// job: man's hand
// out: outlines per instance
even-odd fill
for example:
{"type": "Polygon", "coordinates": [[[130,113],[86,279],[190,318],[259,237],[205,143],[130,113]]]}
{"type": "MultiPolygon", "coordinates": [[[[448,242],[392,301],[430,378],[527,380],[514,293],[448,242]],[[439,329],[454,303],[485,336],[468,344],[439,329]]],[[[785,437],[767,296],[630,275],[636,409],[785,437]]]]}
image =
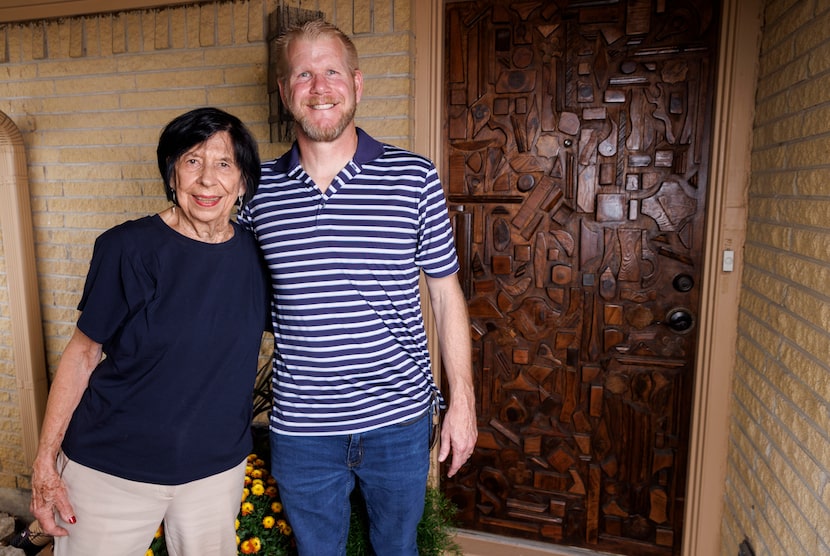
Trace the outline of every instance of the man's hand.
{"type": "Polygon", "coordinates": [[[441,435],[441,442],[438,460],[443,463],[452,454],[451,466],[448,470],[448,477],[454,476],[470,457],[475,447],[477,438],[477,429],[474,406],[470,408],[464,407],[464,404],[451,404],[443,420],[441,435]]]}

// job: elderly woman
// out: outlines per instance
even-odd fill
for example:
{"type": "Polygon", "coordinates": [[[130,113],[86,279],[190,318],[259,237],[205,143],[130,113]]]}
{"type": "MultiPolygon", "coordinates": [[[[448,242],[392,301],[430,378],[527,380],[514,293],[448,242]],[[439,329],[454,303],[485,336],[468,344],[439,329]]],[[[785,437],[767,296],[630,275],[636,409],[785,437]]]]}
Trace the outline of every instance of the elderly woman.
{"type": "Polygon", "coordinates": [[[261,174],[256,140],[236,117],[215,108],[201,108],[177,117],[163,129],[157,150],[158,162],[168,198],[174,205],[160,213],[118,225],[97,238],[81,302],[78,324],[61,358],[51,389],[32,478],[32,511],[46,532],[56,536],[56,556],[143,556],[162,519],[170,555],[225,556],[236,553],[234,521],[240,503],[246,459],[251,447],[252,392],[263,329],[268,318],[268,286],[255,239],[230,219],[234,206],[244,204],[255,192],[261,174]]]}

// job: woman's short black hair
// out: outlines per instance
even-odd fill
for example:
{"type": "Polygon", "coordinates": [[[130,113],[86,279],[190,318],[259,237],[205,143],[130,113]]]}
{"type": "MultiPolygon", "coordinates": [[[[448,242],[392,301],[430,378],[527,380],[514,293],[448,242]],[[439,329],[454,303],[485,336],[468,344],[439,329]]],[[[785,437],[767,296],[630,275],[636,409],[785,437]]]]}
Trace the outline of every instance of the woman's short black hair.
{"type": "Polygon", "coordinates": [[[232,140],[236,165],[240,167],[245,186],[245,192],[243,196],[243,204],[248,202],[253,196],[258,188],[261,172],[260,160],[257,143],[250,132],[238,118],[220,109],[212,107],[203,107],[185,113],[177,117],[166,125],[160,136],[157,152],[158,165],[164,184],[167,199],[173,203],[174,199],[171,182],[178,159],[193,147],[202,143],[217,133],[224,131],[228,132],[232,140]]]}

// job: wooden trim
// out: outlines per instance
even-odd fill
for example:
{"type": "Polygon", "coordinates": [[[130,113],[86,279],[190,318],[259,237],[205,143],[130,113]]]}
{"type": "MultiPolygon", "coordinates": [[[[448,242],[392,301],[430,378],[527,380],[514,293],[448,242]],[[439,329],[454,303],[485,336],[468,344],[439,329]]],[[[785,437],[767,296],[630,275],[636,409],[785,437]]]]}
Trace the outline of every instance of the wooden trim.
{"type": "MultiPolygon", "coordinates": [[[[440,125],[436,126],[435,116],[440,110],[442,80],[441,75],[441,60],[435,61],[435,57],[441,55],[441,51],[432,47],[436,40],[440,42],[442,26],[439,20],[443,12],[440,5],[434,2],[419,2],[417,6],[413,6],[414,62],[413,105],[413,150],[433,160],[440,173],[440,125]]],[[[420,286],[425,329],[432,362],[432,370],[436,383],[440,385],[441,375],[441,362],[437,327],[432,311],[426,284],[422,274],[420,286]]],[[[440,481],[440,465],[437,458],[439,443],[433,451],[431,457],[430,482],[437,485],[440,481]]]]}
{"type": "Polygon", "coordinates": [[[24,142],[18,129],[8,116],[0,111],[0,231],[2,235],[8,284],[13,356],[22,428],[23,447],[26,466],[31,466],[36,453],[47,394],[47,375],[37,275],[35,261],[32,216],[24,142]]]}
{"type": "Polygon", "coordinates": [[[414,105],[413,109],[414,131],[413,143],[415,151],[428,157],[434,162],[440,173],[442,168],[441,124],[443,105],[442,99],[443,77],[443,5],[439,0],[413,4],[413,25],[415,52],[414,73],[414,105]]]}
{"type": "Polygon", "coordinates": [[[683,548],[683,555],[718,554],[720,550],[729,435],[729,411],[736,351],[738,309],[744,244],[746,233],[747,188],[750,176],[751,137],[763,10],[761,0],[724,0],[721,16],[721,29],[710,161],[710,179],[700,321],[701,331],[695,374],[696,380],[689,457],[683,548]],[[722,252],[730,248],[735,254],[735,271],[722,271],[722,252]]]}
{"type": "Polygon", "coordinates": [[[168,1],[156,0],[13,0],[0,0],[0,24],[5,23],[49,19],[73,16],[115,12],[137,9],[145,9],[178,5],[206,3],[213,0],[168,1]]]}

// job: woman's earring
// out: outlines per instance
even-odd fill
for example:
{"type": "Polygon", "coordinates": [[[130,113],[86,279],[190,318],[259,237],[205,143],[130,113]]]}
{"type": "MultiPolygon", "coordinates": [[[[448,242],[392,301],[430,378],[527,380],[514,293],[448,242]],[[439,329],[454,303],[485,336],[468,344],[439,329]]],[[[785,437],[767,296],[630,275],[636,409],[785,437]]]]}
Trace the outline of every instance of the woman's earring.
{"type": "Polygon", "coordinates": [[[175,207],[177,204],[176,193],[175,189],[171,189],[172,197],[172,202],[175,207]]]}
{"type": "Polygon", "coordinates": [[[242,194],[241,193],[238,197],[238,205],[240,209],[242,208],[243,204],[243,199],[244,195],[242,194]]]}

